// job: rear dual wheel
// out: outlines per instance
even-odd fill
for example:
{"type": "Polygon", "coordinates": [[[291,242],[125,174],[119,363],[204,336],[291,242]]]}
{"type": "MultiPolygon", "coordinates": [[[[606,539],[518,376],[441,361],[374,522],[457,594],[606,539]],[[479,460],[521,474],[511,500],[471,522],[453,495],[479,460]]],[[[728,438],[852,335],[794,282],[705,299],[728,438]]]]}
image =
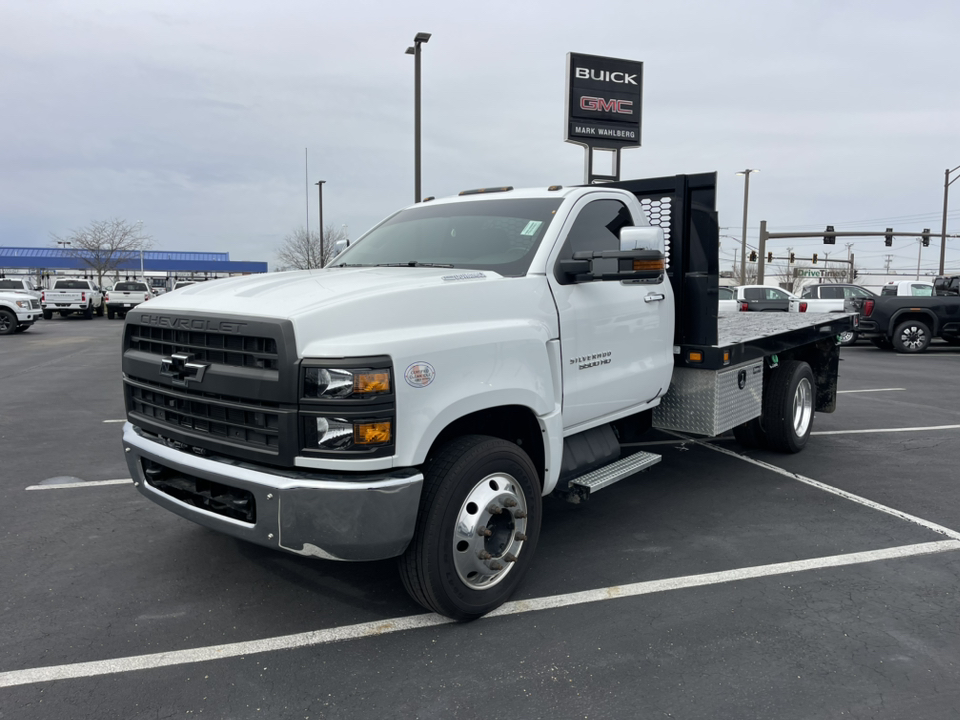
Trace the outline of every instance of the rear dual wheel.
{"type": "Polygon", "coordinates": [[[426,466],[415,535],[399,562],[400,574],[406,589],[415,600],[426,608],[459,621],[474,620],[498,607],[509,598],[528,569],[536,547],[541,523],[541,488],[536,470],[526,453],[513,443],[488,436],[470,435],[450,441],[426,466]]]}

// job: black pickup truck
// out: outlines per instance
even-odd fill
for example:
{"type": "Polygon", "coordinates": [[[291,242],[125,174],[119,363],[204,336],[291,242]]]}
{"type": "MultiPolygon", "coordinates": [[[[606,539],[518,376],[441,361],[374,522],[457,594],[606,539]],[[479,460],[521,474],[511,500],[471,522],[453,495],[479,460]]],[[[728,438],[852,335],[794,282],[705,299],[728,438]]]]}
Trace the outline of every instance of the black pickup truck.
{"type": "Polygon", "coordinates": [[[897,350],[902,353],[919,353],[925,351],[933,338],[938,337],[953,345],[960,345],[960,277],[937,278],[934,285],[934,295],[925,297],[919,296],[881,296],[873,298],[859,298],[854,301],[859,313],[859,333],[878,347],[897,350]]]}

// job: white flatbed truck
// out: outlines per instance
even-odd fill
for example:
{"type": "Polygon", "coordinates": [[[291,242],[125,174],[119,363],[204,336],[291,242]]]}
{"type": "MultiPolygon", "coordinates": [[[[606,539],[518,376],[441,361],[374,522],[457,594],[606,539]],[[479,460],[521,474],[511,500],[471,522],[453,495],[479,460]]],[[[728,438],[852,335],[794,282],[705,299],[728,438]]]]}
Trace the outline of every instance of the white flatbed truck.
{"type": "Polygon", "coordinates": [[[404,586],[422,606],[459,620],[476,619],[510,597],[532,560],[540,534],[542,496],[552,493],[575,502],[655,464],[660,456],[627,448],[652,427],[712,437],[733,430],[740,442],[796,453],[807,443],[815,412],[835,409],[839,355],[837,334],[852,328],[856,317],[846,314],[724,313],[718,323],[718,240],[714,173],[584,186],[468,191],[457,197],[420,202],[385,219],[321,270],[234,278],[185,288],[128,311],[123,338],[123,379],[127,416],[122,442],[137,489],[156,503],[201,525],[278,550],[330,560],[362,561],[397,557],[404,586]]]}

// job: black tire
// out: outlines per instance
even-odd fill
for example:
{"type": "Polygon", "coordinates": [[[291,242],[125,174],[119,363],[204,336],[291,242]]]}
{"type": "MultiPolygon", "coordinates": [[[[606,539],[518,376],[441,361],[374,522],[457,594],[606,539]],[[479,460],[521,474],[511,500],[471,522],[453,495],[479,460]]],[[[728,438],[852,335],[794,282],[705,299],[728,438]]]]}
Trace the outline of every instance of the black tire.
{"type": "Polygon", "coordinates": [[[42,309],[42,315],[45,320],[51,320],[53,316],[52,310],[48,310],[44,309],[43,311],[42,309]]]}
{"type": "Polygon", "coordinates": [[[104,313],[104,305],[102,302],[96,309],[96,313],[98,317],[103,317],[104,313]]]}
{"type": "Polygon", "coordinates": [[[813,373],[809,365],[801,361],[791,361],[781,365],[770,374],[768,384],[764,391],[763,400],[763,426],[769,447],[774,450],[787,453],[797,453],[805,447],[811,432],[814,416],[816,389],[813,373]]]}
{"type": "Polygon", "coordinates": [[[0,308],[0,335],[7,335],[12,334],[17,330],[18,322],[16,315],[12,312],[4,308],[0,308]]]}
{"type": "Polygon", "coordinates": [[[870,339],[870,342],[876,347],[880,349],[887,350],[892,350],[894,347],[892,343],[885,337],[875,337],[870,339]]]}
{"type": "Polygon", "coordinates": [[[907,320],[897,326],[893,334],[893,345],[897,352],[904,353],[923,353],[930,344],[931,336],[929,327],[923,322],[916,320],[907,320]]]}
{"type": "Polygon", "coordinates": [[[121,319],[125,319],[127,313],[125,312],[127,311],[118,311],[119,318],[121,319]]]}
{"type": "Polygon", "coordinates": [[[766,446],[766,437],[758,417],[733,428],[734,437],[741,446],[748,449],[762,448],[766,446]]]}
{"type": "Polygon", "coordinates": [[[541,487],[534,464],[518,446],[508,441],[481,435],[469,435],[455,439],[443,447],[426,465],[415,536],[398,562],[401,578],[409,594],[425,608],[459,621],[476,619],[502,605],[516,589],[531,563],[537,544],[541,522],[541,487]],[[489,531],[491,535],[484,537],[477,530],[489,531]],[[490,507],[498,508],[499,512],[490,513],[490,507]]]}
{"type": "Polygon", "coordinates": [[[840,346],[849,346],[855,344],[859,338],[859,334],[855,331],[848,331],[841,333],[838,337],[840,346]]]}
{"type": "Polygon", "coordinates": [[[83,310],[82,314],[85,319],[92,319],[94,314],[94,310],[93,306],[89,306],[83,310]]]}
{"type": "Polygon", "coordinates": [[[107,312],[107,316],[109,320],[110,320],[114,319],[115,315],[115,311],[112,309],[108,308],[107,312]]]}

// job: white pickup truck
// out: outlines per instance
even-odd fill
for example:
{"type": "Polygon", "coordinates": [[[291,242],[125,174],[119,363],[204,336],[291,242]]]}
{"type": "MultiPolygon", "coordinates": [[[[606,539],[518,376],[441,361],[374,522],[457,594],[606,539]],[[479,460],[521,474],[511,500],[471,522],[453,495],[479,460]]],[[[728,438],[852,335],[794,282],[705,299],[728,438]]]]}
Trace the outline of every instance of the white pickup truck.
{"type": "Polygon", "coordinates": [[[147,284],[141,281],[121,281],[116,283],[112,289],[105,294],[105,302],[108,319],[114,319],[115,315],[124,318],[129,310],[155,297],[147,284]]]}
{"type": "Polygon", "coordinates": [[[50,320],[54,312],[58,312],[63,318],[72,313],[81,313],[85,318],[89,319],[93,317],[94,312],[101,317],[104,313],[103,295],[93,280],[78,278],[56,280],[53,288],[41,291],[41,304],[43,317],[50,320]]]}
{"type": "Polygon", "coordinates": [[[329,560],[361,561],[398,557],[401,577],[410,595],[423,606],[458,620],[478,618],[509,598],[533,560],[542,521],[541,497],[547,493],[575,503],[660,461],[660,456],[633,446],[651,428],[713,437],[731,430],[746,445],[797,453],[808,443],[815,411],[831,412],[835,407],[839,358],[837,334],[852,326],[856,315],[718,312],[718,238],[715,173],[584,186],[472,191],[407,207],[376,226],[321,270],[233,278],[184,288],[128,312],[121,346],[126,416],[122,442],[135,486],[146,498],[201,525],[278,550],[329,560]]]}
{"type": "Polygon", "coordinates": [[[40,301],[26,293],[19,291],[0,290],[0,335],[4,335],[22,332],[26,330],[38,320],[41,314],[40,301]]]}
{"type": "Polygon", "coordinates": [[[15,278],[8,277],[4,278],[0,278],[0,291],[15,291],[24,293],[38,300],[40,299],[41,293],[29,278],[23,277],[17,277],[15,278]]]}

